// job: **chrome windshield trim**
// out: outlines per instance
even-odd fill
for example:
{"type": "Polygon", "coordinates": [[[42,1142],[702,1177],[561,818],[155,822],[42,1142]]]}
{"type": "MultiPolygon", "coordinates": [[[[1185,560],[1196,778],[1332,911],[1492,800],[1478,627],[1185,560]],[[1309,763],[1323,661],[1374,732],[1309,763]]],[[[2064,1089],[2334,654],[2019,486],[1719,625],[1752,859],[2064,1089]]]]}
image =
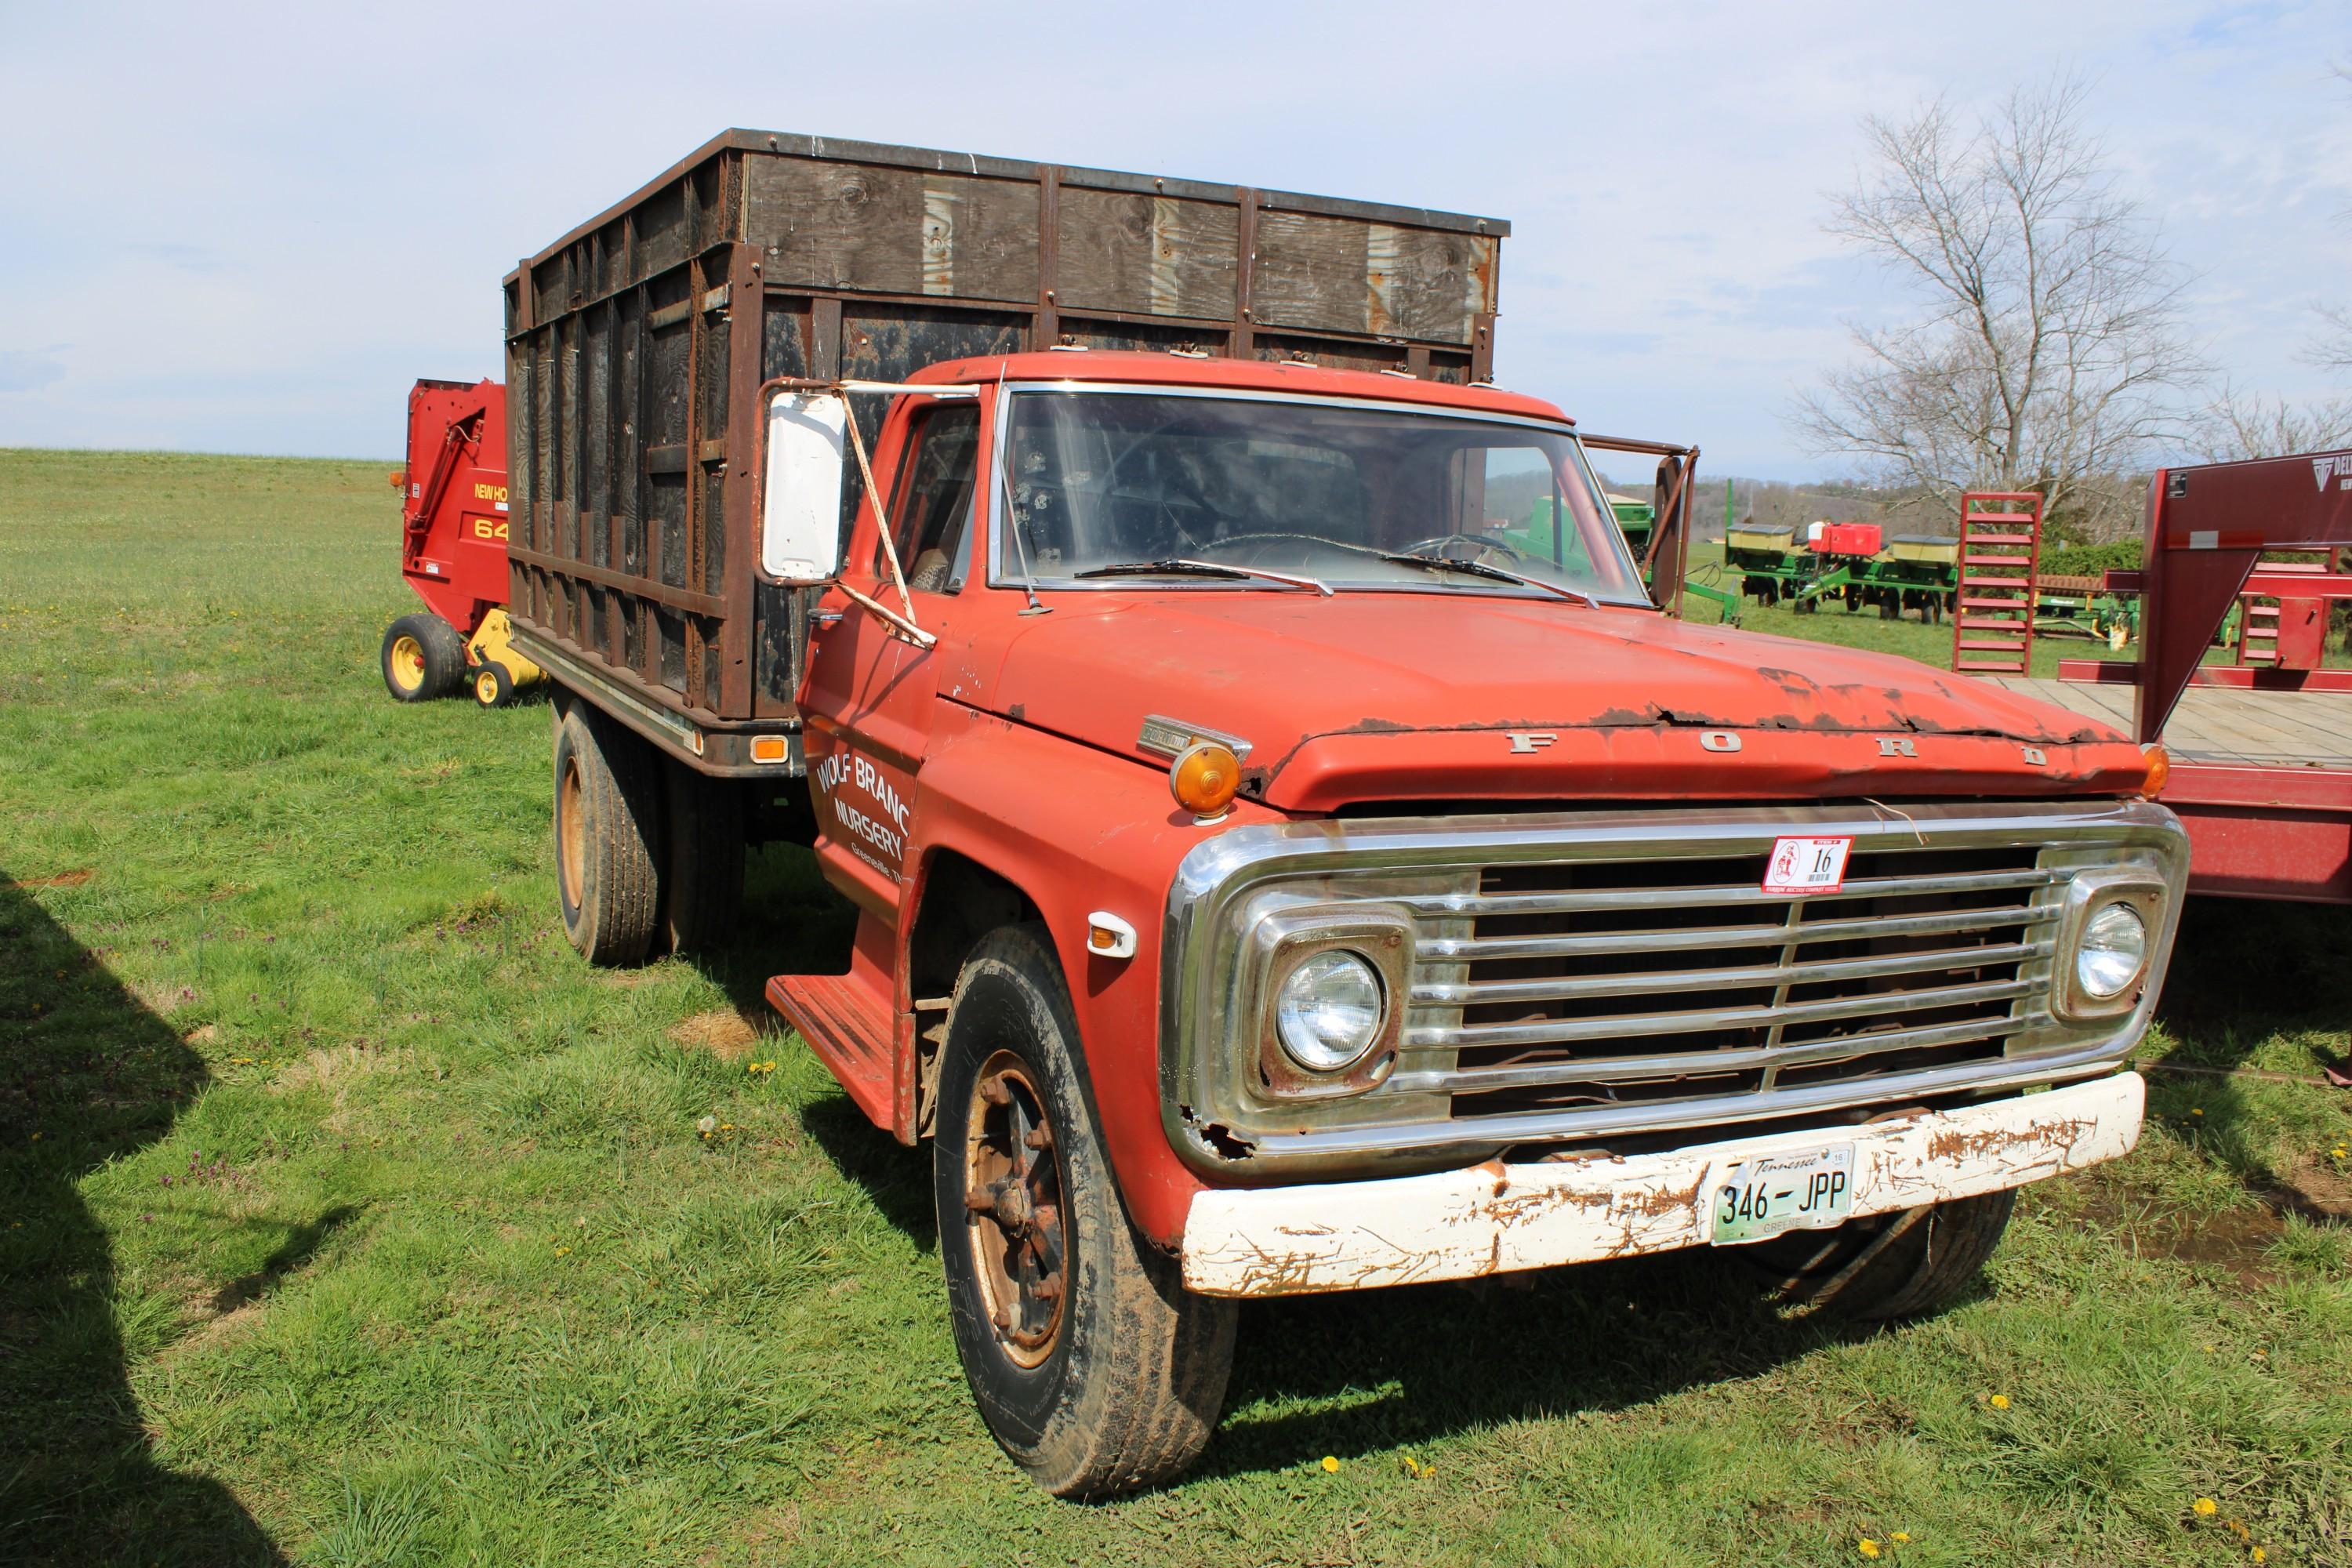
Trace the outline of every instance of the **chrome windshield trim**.
{"type": "MultiPolygon", "coordinates": [[[[1097,382],[1073,378],[996,383],[990,456],[992,475],[987,510],[988,566],[985,586],[1045,593],[1141,591],[1133,581],[1081,582],[1007,575],[1003,539],[1012,485],[1008,468],[1011,399],[1018,394],[1037,392],[1076,395],[1177,396],[1222,401],[1266,402],[1414,415],[1536,429],[1567,438],[1574,447],[1580,470],[1598,504],[1614,516],[1574,422],[1405,401],[1249,388],[1222,388],[1192,384],[1097,382]]],[[[1510,599],[1555,597],[1552,592],[1487,581],[1475,587],[1447,587],[1435,584],[1333,584],[1334,593],[1413,592],[1510,599]]],[[[1246,582],[1154,583],[1148,591],[1231,592],[1250,590],[1246,582]]],[[[1614,597],[1571,589],[1601,607],[1656,610],[1651,597],[1614,597]]],[[[1618,532],[1617,546],[1635,582],[1640,582],[1640,566],[1618,532]]]]}
{"type": "MultiPolygon", "coordinates": [[[[1180,1155],[1202,1173],[1231,1179],[1315,1180],[1490,1157],[1515,1144],[1660,1132],[1875,1107],[1940,1094],[2053,1084],[2114,1069],[2146,1032],[2177,931],[2188,868],[2187,837],[2171,813],[2153,802],[2087,800],[2033,803],[1905,803],[1901,814],[1864,805],[1688,808],[1293,822],[1237,826],[1197,845],[1178,866],[1164,914],[1160,1030],[1163,1128],[1180,1155]],[[2013,922],[2030,929],[1993,949],[1993,958],[2023,966],[1962,999],[2011,1012],[1992,1022],[1920,1019],[1912,1037],[1853,1036],[1771,1046],[1784,1067],[1870,1056],[1888,1047],[1959,1038],[2020,1037],[2013,1055],[1843,1080],[1800,1082],[1675,1100],[1618,1100],[1498,1113],[1454,1115],[1448,1091],[1570,1078],[1566,1071],[1458,1068],[1447,1055],[1416,1057],[1415,1019],[1405,1019],[1406,1055],[1388,1084],[1354,1099],[1276,1106],[1250,1095],[1230,1061],[1254,1058],[1247,1043],[1250,979],[1238,972],[1234,927],[1256,896],[1341,911],[1358,900],[1415,910],[1418,921],[1449,921],[1457,946],[1493,896],[1462,891],[1461,879],[1486,868],[1570,861],[1651,861],[1762,853],[1778,836],[1852,835],[1856,854],[1947,849],[2034,851],[2033,869],[1922,874],[1923,891],[2014,891],[2013,922]],[[2078,1025],[2051,1016],[2056,967],[2072,962],[2055,937],[2055,902],[2044,890],[2082,872],[2121,863],[2141,867],[2167,889],[2148,981],[2128,1015],[2078,1025]]],[[[1589,1057],[1585,1079],[1673,1077],[1662,1065],[1672,1054],[1671,1030],[1638,1055],[1589,1057]]],[[[1639,924],[1646,911],[1638,900],[1604,898],[1589,906],[1639,924]]],[[[1829,960],[1847,975],[1867,975],[1885,960],[1829,960]]],[[[1801,1005],[1822,1019],[1860,1010],[1840,1002],[1801,1005]]],[[[1801,955],[1777,967],[1811,973],[1801,955]]],[[[1590,1038],[1582,1025],[1548,1031],[1590,1038]]],[[[1890,1005],[1889,1028],[1906,1027],[1890,1005]]]]}

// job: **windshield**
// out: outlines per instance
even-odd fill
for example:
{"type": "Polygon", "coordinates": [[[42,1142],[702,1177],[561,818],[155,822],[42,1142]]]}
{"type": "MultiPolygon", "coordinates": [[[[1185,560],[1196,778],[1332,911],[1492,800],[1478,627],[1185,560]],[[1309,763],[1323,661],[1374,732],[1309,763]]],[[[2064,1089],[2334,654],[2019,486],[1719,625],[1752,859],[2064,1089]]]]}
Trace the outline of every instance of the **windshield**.
{"type": "MultiPolygon", "coordinates": [[[[1307,576],[1333,589],[1410,589],[1523,595],[1539,591],[1507,581],[1511,574],[1605,602],[1649,603],[1619,528],[1573,435],[1563,428],[1377,405],[1165,393],[1054,389],[1013,393],[1004,453],[1010,527],[997,565],[1003,579],[1051,587],[1112,568],[1174,563],[1163,579],[1171,586],[1278,589],[1278,584],[1201,571],[1198,563],[1307,576]]],[[[1110,581],[1163,580],[1145,572],[1110,577],[1110,581]]]]}

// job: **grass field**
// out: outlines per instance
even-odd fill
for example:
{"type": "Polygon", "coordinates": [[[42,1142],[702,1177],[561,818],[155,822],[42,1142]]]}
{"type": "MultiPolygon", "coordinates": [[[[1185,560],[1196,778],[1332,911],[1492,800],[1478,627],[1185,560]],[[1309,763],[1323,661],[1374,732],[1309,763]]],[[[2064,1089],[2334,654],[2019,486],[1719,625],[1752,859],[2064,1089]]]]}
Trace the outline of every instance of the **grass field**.
{"type": "MultiPolygon", "coordinates": [[[[1225,1426],[1197,1474],[1163,1492],[1088,1508],[1039,1495],[997,1454],[967,1398],[944,1315],[924,1159],[876,1132],[756,1001],[758,983],[844,934],[803,854],[764,856],[741,939],[717,962],[593,973],[562,942],[547,854],[547,709],[397,708],[373,669],[382,627],[413,603],[395,575],[394,502],[379,465],[0,452],[0,1560],[65,1563],[537,1564],[928,1563],[1769,1564],[1900,1564],[2344,1563],[2352,1557],[2352,1117],[2342,1091],[2267,1079],[2159,1074],[2143,1148],[2097,1175],[2031,1189],[1978,1297],[1929,1321],[1845,1334],[1776,1313],[1702,1256],[1247,1309],[1225,1426]]],[[[2194,910],[2150,1058],[2309,1078],[2352,1022],[2352,922],[2343,912],[2212,904],[2194,910]]]]}

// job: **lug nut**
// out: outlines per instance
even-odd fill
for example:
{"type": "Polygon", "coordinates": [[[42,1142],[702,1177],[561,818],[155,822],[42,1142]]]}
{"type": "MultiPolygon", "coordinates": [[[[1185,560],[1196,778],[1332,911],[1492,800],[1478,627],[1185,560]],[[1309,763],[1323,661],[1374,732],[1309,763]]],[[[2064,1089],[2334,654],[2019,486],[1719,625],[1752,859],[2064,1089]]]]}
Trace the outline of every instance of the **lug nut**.
{"type": "Polygon", "coordinates": [[[1010,1104],[1013,1098],[1012,1090],[1000,1076],[986,1080],[980,1085],[979,1093],[983,1101],[992,1106],[1003,1107],[1010,1104]]]}
{"type": "Polygon", "coordinates": [[[1051,1147],[1053,1140],[1049,1129],[1042,1124],[1032,1129],[1024,1138],[1024,1145],[1033,1150],[1042,1151],[1051,1147]]]}
{"type": "Polygon", "coordinates": [[[1051,1301],[1059,1299],[1062,1293],[1062,1282],[1058,1277],[1049,1276],[1037,1281],[1032,1288],[1032,1294],[1039,1300],[1051,1301]]]}
{"type": "Polygon", "coordinates": [[[1001,1332],[1009,1332],[1012,1327],[1012,1318],[1008,1310],[1000,1307],[994,1313],[992,1321],[994,1327],[1001,1332]]]}
{"type": "Polygon", "coordinates": [[[990,1212],[995,1205],[995,1195],[992,1189],[982,1188],[968,1190],[964,1200],[968,1211],[975,1214],[990,1212]]]}

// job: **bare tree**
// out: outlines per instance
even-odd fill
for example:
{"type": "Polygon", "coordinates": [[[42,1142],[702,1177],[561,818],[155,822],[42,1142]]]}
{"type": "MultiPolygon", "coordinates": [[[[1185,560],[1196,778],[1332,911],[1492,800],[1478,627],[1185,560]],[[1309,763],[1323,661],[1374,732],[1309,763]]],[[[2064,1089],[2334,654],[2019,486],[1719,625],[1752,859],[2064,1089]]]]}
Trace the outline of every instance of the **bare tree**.
{"type": "Polygon", "coordinates": [[[1869,166],[1853,189],[1835,201],[1826,229],[1884,265],[1917,293],[1923,314],[1902,327],[1852,329],[1861,356],[1800,399],[1790,418],[1801,439],[1816,452],[1855,457],[1883,483],[1927,490],[1953,510],[1967,488],[2042,491],[2047,512],[2071,511],[2094,535],[2105,531],[2116,488],[2085,481],[2139,466],[2174,422],[2175,395],[2203,372],[2181,321],[2182,274],[2168,262],[2154,226],[2115,187],[2100,142],[2083,126],[2084,85],[2071,79],[2018,90],[1972,128],[1941,100],[1907,120],[1865,119],[1869,166]]]}
{"type": "Polygon", "coordinates": [[[2213,401],[2189,423],[2189,445],[2204,461],[2231,461],[2288,455],[2352,446],[2352,399],[2340,398],[2298,406],[2282,398],[2241,393],[2225,384],[2213,401]]]}

